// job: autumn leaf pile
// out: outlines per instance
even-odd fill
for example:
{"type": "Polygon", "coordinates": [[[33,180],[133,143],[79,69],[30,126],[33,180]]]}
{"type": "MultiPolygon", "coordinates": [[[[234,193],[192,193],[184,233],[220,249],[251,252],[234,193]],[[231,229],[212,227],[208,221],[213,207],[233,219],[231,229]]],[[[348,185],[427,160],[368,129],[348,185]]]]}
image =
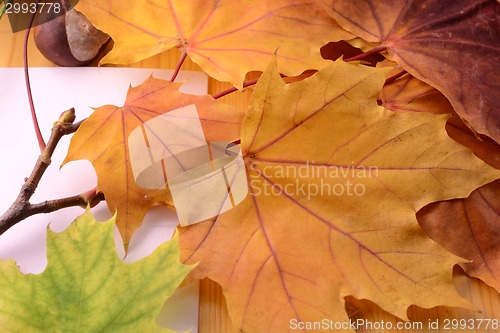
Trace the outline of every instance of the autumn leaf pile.
{"type": "Polygon", "coordinates": [[[233,325],[242,333],[290,332],[290,320],[309,322],[325,319],[346,323],[345,298],[367,299],[404,320],[410,304],[426,308],[437,306],[470,307],[456,292],[452,283],[452,266],[460,264],[466,272],[500,291],[500,146],[500,97],[498,92],[500,51],[500,5],[496,0],[420,1],[321,0],[237,1],[159,1],[81,0],[76,9],[83,12],[95,26],[113,37],[114,48],[101,62],[127,65],[173,48],[180,49],[214,79],[230,82],[239,89],[249,71],[262,71],[247,111],[221,104],[210,96],[191,96],[178,91],[180,84],[151,78],[129,90],[125,105],[98,107],[73,136],[65,163],[83,158],[93,163],[98,176],[98,189],[104,193],[109,208],[117,213],[117,224],[126,244],[140,225],[148,209],[157,204],[173,204],[167,187],[161,193],[138,186],[132,174],[128,135],[150,119],[187,105],[195,104],[208,141],[240,142],[249,193],[239,205],[209,220],[179,229],[180,256],[184,264],[197,264],[187,279],[211,278],[222,286],[233,325]],[[330,42],[350,42],[361,55],[332,61],[321,58],[321,48],[330,42]],[[280,76],[296,76],[307,70],[316,70],[314,75],[287,85],[280,76]],[[383,56],[375,67],[367,65],[365,60],[374,53],[383,56]]]}

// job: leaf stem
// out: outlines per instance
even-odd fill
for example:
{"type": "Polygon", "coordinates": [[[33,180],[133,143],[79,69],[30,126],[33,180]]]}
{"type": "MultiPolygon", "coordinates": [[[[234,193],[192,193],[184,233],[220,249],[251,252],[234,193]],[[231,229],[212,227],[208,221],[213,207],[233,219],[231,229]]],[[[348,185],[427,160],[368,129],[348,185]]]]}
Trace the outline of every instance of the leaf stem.
{"type": "Polygon", "coordinates": [[[362,60],[369,56],[374,54],[378,54],[386,50],[388,48],[387,47],[383,45],[380,45],[368,51],[357,55],[350,58],[344,59],[345,62],[349,62],[357,60],[362,60]]]}
{"type": "MultiPolygon", "coordinates": [[[[234,87],[233,87],[221,92],[211,96],[215,99],[216,99],[220,98],[236,91],[238,91],[238,89],[234,87]]],[[[249,86],[255,85],[257,83],[258,79],[254,79],[254,80],[247,81],[243,83],[243,87],[245,88],[249,86]]]]}
{"type": "Polygon", "coordinates": [[[90,190],[79,195],[60,199],[46,201],[38,204],[31,204],[29,201],[34,193],[44,173],[50,164],[52,155],[58,143],[63,136],[73,133],[77,130],[82,122],[73,124],[70,116],[70,121],[66,121],[68,114],[74,114],[74,109],[70,109],[62,114],[60,120],[56,122],[53,128],[48,142],[38,159],[30,175],[23,184],[16,200],[0,218],[0,235],[19,222],[28,217],[40,213],[46,213],[72,206],[83,206],[89,204],[94,204],[105,199],[102,193],[96,193],[94,188],[95,195],[90,195],[90,190]]]}
{"type": "MultiPolygon", "coordinates": [[[[33,101],[30,82],[28,64],[28,44],[30,32],[35,18],[36,10],[31,16],[25,36],[23,48],[24,70],[25,77],[25,81],[30,109],[33,123],[39,147],[41,153],[45,150],[46,144],[41,133],[33,101]]],[[[36,9],[40,0],[36,0],[36,9]]]]}
{"type": "Polygon", "coordinates": [[[401,70],[401,71],[397,73],[386,79],[385,84],[388,84],[396,80],[401,77],[407,73],[406,70],[401,70]]]}
{"type": "Polygon", "coordinates": [[[180,58],[176,68],[170,80],[172,82],[174,82],[187,56],[187,52],[185,51],[183,51],[180,58]]]}

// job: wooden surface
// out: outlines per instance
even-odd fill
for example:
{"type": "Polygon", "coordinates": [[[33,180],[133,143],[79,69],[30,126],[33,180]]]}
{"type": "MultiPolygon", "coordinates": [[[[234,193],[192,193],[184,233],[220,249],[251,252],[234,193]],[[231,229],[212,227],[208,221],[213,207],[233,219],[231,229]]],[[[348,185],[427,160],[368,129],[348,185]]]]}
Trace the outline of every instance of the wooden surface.
{"type": "MultiPolygon", "coordinates": [[[[482,330],[429,330],[425,327],[429,321],[440,320],[442,325],[444,319],[483,318],[500,319],[500,298],[497,292],[480,281],[466,276],[458,267],[454,273],[454,280],[456,288],[461,295],[477,307],[478,312],[468,310],[440,307],[426,310],[411,306],[408,312],[410,320],[424,323],[424,329],[391,330],[391,332],[422,333],[451,332],[498,332],[494,329],[482,330]]],[[[210,280],[204,279],[200,284],[199,327],[199,333],[227,333],[235,331],[228,316],[225,301],[220,286],[210,280]]],[[[13,34],[6,18],[0,20],[0,67],[23,67],[23,46],[24,32],[13,34]]],[[[353,319],[365,319],[372,322],[397,322],[396,318],[385,312],[371,302],[349,299],[347,309],[353,319]]],[[[177,64],[180,54],[176,49],[129,66],[133,67],[156,68],[175,68],[177,64]]],[[[221,101],[243,109],[247,107],[251,94],[251,89],[242,93],[238,92],[222,98],[221,101]]],[[[29,46],[29,65],[35,67],[50,67],[54,65],[39,53],[31,38],[29,46]]],[[[209,93],[214,94],[232,87],[228,84],[209,79],[209,93]]],[[[198,66],[187,59],[182,68],[184,70],[201,70],[198,66]]],[[[358,332],[388,332],[381,330],[361,330],[358,332]]],[[[271,332],[258,332],[262,333],[273,333],[271,332]]]]}

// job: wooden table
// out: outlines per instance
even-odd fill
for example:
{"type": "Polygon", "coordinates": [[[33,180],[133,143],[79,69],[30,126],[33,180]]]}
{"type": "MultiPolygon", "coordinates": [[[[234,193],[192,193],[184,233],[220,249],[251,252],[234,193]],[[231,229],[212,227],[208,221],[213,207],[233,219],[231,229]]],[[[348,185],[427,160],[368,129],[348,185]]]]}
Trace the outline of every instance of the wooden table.
{"type": "MultiPolygon", "coordinates": [[[[468,310],[440,307],[426,310],[412,306],[408,311],[409,316],[412,321],[421,321],[425,323],[438,319],[442,320],[446,318],[500,318],[500,298],[497,292],[479,280],[470,278],[457,268],[454,273],[454,281],[456,288],[461,295],[472,302],[482,313],[476,313],[468,310]]],[[[205,278],[200,285],[199,326],[199,333],[225,333],[234,332],[226,308],[226,304],[219,285],[205,278]]],[[[6,17],[0,20],[0,67],[23,67],[23,43],[25,32],[12,33],[6,17]]],[[[372,322],[390,321],[396,323],[396,318],[382,310],[372,302],[352,300],[348,310],[353,318],[364,318],[372,322]]],[[[131,67],[154,68],[165,68],[172,69],[176,67],[180,54],[177,50],[173,50],[153,57],[130,66],[131,67]]],[[[29,65],[33,67],[51,67],[56,66],[41,55],[36,48],[31,37],[29,43],[29,65]]],[[[243,93],[236,93],[220,98],[222,102],[244,109],[247,107],[252,91],[247,91],[243,93]]],[[[211,94],[223,91],[231,86],[226,83],[221,83],[209,78],[209,93],[211,94]]],[[[200,67],[186,59],[182,69],[201,71],[200,67]]],[[[425,333],[429,332],[425,330],[394,330],[390,332],[425,333]]],[[[433,330],[432,333],[448,333],[453,332],[448,330],[433,330]]],[[[479,331],[493,333],[498,331],[490,329],[479,331]]],[[[479,332],[475,330],[465,330],[460,332],[479,332]]],[[[376,330],[362,332],[377,332],[376,330]]]]}

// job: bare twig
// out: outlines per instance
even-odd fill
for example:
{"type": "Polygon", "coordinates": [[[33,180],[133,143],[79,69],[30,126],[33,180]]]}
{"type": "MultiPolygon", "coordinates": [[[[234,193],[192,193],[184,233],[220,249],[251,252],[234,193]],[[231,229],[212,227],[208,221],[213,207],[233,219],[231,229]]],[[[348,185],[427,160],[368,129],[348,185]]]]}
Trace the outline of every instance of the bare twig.
{"type": "Polygon", "coordinates": [[[28,216],[22,218],[26,218],[32,215],[43,213],[49,213],[60,209],[77,206],[84,208],[88,205],[92,206],[104,200],[104,194],[101,192],[99,192],[89,200],[80,195],[59,199],[52,200],[48,200],[41,203],[36,204],[32,204],[28,216]]]}
{"type": "Polygon", "coordinates": [[[66,198],[51,200],[36,204],[31,204],[29,201],[34,193],[45,171],[50,164],[52,155],[58,143],[63,136],[73,133],[77,130],[81,122],[73,124],[74,116],[74,108],[64,112],[59,119],[54,125],[48,142],[36,163],[31,174],[22,186],[17,198],[7,211],[0,217],[0,235],[19,222],[26,218],[35,214],[52,212],[64,208],[72,206],[80,206],[93,205],[105,199],[102,193],[96,193],[95,188],[92,196],[92,190],[78,195],[66,198]]]}

